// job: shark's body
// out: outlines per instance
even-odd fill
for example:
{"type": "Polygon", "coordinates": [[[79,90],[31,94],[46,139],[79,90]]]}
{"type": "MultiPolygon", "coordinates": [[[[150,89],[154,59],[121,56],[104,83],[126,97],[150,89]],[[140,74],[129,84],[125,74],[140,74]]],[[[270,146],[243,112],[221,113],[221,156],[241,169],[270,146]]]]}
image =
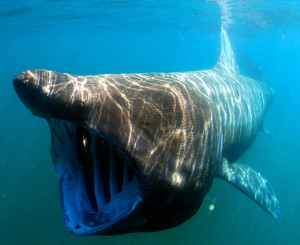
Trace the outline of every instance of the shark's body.
{"type": "Polygon", "coordinates": [[[90,76],[77,76],[42,70],[33,70],[22,73],[14,78],[15,89],[26,106],[35,114],[48,120],[52,134],[52,156],[60,181],[60,190],[63,210],[67,227],[71,232],[79,235],[90,234],[114,234],[138,231],[150,231],[163,229],[175,226],[185,221],[198,210],[215,177],[223,178],[249,196],[278,220],[280,220],[279,204],[271,188],[261,175],[248,166],[234,163],[249,147],[262,125],[263,117],[272,100],[273,90],[264,84],[240,75],[226,32],[222,27],[220,55],[217,65],[211,70],[177,73],[117,74],[90,76]]]}

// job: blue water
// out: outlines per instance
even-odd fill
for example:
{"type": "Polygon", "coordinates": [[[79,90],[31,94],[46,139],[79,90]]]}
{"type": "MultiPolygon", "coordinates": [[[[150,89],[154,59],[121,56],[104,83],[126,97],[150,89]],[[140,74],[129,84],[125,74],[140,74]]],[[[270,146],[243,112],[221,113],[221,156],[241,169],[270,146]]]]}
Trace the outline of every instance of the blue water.
{"type": "Polygon", "coordinates": [[[283,220],[282,224],[278,223],[252,201],[224,181],[217,179],[197,214],[183,225],[170,230],[153,233],[138,233],[112,237],[91,236],[87,237],[75,237],[66,230],[61,212],[57,177],[50,156],[50,132],[45,121],[33,116],[21,102],[15,93],[12,84],[13,76],[27,69],[41,68],[82,75],[106,73],[151,72],[156,71],[161,72],[209,69],[215,64],[218,54],[221,18],[219,8],[215,2],[175,0],[117,1],[60,1],[56,0],[14,1],[2,0],[0,4],[0,72],[1,76],[0,107],[0,244],[168,244],[300,244],[300,166],[299,127],[300,111],[300,3],[296,1],[229,1],[231,15],[227,16],[231,21],[228,31],[242,74],[261,79],[276,89],[276,98],[265,119],[265,124],[274,136],[274,141],[260,133],[253,145],[240,160],[258,170],[271,183],[280,201],[283,220]],[[208,207],[213,202],[216,208],[211,212],[208,207]]]}

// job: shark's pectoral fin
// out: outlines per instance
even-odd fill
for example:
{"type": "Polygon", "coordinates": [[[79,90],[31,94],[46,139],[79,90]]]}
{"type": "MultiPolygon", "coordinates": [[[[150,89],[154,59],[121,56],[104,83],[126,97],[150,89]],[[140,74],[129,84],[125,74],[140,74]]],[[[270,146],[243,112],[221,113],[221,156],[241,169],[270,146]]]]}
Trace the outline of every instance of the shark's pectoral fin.
{"type": "Polygon", "coordinates": [[[277,199],[273,190],[266,180],[257,172],[249,166],[244,164],[236,163],[229,163],[225,158],[218,173],[217,177],[221,178],[227,181],[242,192],[244,193],[258,204],[270,214],[278,221],[281,221],[281,217],[279,203],[277,199]]]}

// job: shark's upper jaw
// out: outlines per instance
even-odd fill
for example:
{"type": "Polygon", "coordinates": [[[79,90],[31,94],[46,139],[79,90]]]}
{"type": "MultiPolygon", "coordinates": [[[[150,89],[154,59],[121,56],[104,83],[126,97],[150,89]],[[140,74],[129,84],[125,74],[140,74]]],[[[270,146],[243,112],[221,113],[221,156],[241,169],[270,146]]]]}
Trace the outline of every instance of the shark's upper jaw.
{"type": "Polygon", "coordinates": [[[130,159],[118,149],[118,146],[80,126],[73,123],[61,120],[50,119],[49,122],[52,133],[52,157],[59,176],[59,186],[65,222],[69,231],[74,234],[79,235],[93,234],[98,233],[102,234],[113,233],[123,233],[127,228],[122,226],[122,222],[128,226],[124,221],[136,208],[141,200],[141,192],[137,175],[131,168],[130,159]]]}

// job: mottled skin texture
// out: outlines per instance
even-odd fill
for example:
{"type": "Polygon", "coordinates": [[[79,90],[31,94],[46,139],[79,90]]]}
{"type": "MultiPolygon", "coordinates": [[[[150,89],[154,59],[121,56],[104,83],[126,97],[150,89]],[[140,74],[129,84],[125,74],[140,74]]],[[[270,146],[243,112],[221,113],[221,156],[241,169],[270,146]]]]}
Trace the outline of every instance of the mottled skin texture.
{"type": "MultiPolygon", "coordinates": [[[[243,169],[239,173],[240,181],[234,184],[227,175],[232,170],[227,167],[244,153],[251,143],[261,126],[263,117],[272,100],[273,90],[264,84],[239,74],[226,33],[222,30],[221,48],[219,61],[214,69],[194,72],[172,73],[116,74],[89,76],[78,76],[43,70],[31,70],[16,76],[14,84],[18,94],[26,106],[35,114],[48,120],[54,135],[54,146],[60,131],[59,126],[55,126],[55,120],[63,120],[85,127],[92,133],[110,141],[131,159],[130,164],[138,177],[143,199],[133,213],[126,219],[99,233],[119,233],[140,230],[158,230],[178,225],[194,214],[198,209],[211,186],[213,179],[218,175],[235,185],[256,201],[260,202],[254,196],[257,188],[248,191],[248,186],[243,186],[243,169]],[[225,158],[227,163],[221,168],[225,158]]],[[[272,192],[270,202],[279,203],[272,192]]],[[[52,154],[54,163],[58,161],[59,156],[52,154]]],[[[265,209],[272,213],[268,205],[265,209]]]]}
{"type": "Polygon", "coordinates": [[[34,113],[50,117],[67,120],[81,124],[100,134],[113,139],[125,150],[139,162],[137,169],[146,175],[164,179],[171,183],[174,177],[168,173],[179,173],[182,182],[194,182],[201,186],[199,179],[203,178],[209,170],[206,163],[210,161],[213,154],[213,161],[218,164],[222,153],[226,158],[235,160],[242,154],[252,141],[260,127],[265,110],[271,101],[272,95],[272,90],[264,84],[240,75],[236,78],[224,73],[219,67],[208,71],[177,73],[122,74],[112,75],[86,76],[82,77],[42,70],[27,71],[28,75],[37,80],[37,87],[40,91],[41,97],[46,96],[50,100],[47,108],[38,106],[36,113],[34,106],[39,105],[39,101],[34,101],[31,107],[34,113]]]}

